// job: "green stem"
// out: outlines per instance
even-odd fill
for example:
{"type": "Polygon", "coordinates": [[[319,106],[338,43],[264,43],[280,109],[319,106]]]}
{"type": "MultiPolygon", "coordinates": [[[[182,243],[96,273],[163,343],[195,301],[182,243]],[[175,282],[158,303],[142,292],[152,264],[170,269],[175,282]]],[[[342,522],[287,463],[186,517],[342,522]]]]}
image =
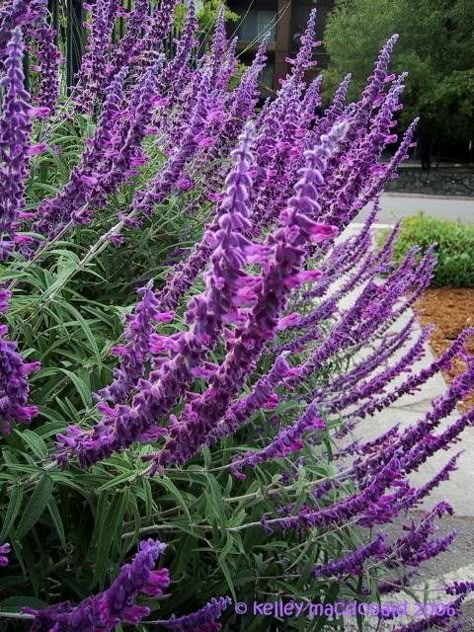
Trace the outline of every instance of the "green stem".
{"type": "MultiPolygon", "coordinates": [[[[156,531],[166,530],[171,531],[179,531],[179,529],[176,525],[172,524],[162,524],[158,525],[150,525],[146,527],[143,527],[135,531],[122,534],[121,539],[126,539],[135,537],[136,535],[140,536],[148,533],[152,533],[156,531]]],[[[212,531],[213,529],[212,525],[202,524],[189,524],[185,526],[206,531],[212,531]]]]}
{"type": "MultiPolygon", "coordinates": [[[[226,502],[232,503],[261,498],[266,494],[275,494],[288,491],[291,491],[299,487],[299,483],[297,482],[290,485],[272,489],[273,484],[266,488],[260,489],[255,492],[250,493],[239,496],[224,498],[225,503],[226,502]]],[[[301,487],[302,490],[309,488],[329,480],[337,480],[344,477],[347,474],[351,472],[352,468],[348,468],[332,476],[321,478],[316,481],[306,481],[301,487]]]]}

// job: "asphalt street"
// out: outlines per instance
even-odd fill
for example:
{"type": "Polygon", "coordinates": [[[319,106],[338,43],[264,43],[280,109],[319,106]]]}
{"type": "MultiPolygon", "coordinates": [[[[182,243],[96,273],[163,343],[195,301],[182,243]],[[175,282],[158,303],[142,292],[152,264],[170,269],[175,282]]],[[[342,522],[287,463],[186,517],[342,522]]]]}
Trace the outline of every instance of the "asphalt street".
{"type": "MultiPolygon", "coordinates": [[[[395,194],[387,193],[382,196],[381,201],[381,211],[377,219],[378,223],[393,224],[401,218],[415,215],[421,211],[433,217],[440,219],[454,221],[459,220],[464,223],[474,224],[474,198],[460,198],[429,196],[425,196],[406,194],[395,194]]],[[[361,222],[367,215],[368,210],[366,207],[354,221],[361,222]]]]}

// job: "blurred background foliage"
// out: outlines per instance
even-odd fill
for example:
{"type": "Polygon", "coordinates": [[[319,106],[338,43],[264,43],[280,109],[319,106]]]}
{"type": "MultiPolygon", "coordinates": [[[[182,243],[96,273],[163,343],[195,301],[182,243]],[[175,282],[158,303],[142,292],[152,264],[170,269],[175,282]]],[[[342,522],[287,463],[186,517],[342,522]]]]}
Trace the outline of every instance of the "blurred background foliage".
{"type": "Polygon", "coordinates": [[[404,99],[405,107],[401,116],[403,126],[416,116],[421,116],[423,132],[434,145],[441,143],[446,146],[460,145],[464,156],[472,159],[474,136],[474,2],[469,0],[363,0],[336,0],[335,8],[329,15],[325,33],[325,44],[330,56],[330,65],[326,72],[326,92],[332,94],[335,86],[346,73],[351,72],[353,76],[352,97],[360,90],[366,77],[370,73],[372,61],[383,43],[393,33],[398,33],[401,37],[395,48],[392,67],[395,72],[408,71],[409,75],[404,99]]]}

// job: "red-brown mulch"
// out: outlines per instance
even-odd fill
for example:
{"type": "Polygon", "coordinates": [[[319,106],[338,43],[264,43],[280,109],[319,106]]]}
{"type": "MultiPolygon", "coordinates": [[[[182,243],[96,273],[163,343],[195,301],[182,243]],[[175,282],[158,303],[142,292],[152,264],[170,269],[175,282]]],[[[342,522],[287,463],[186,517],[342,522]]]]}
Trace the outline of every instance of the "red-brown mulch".
{"type": "MultiPolygon", "coordinates": [[[[436,328],[431,337],[430,345],[437,356],[443,353],[462,330],[467,327],[474,326],[474,289],[454,288],[439,288],[427,290],[414,306],[419,319],[423,325],[434,324],[436,328]]],[[[457,358],[453,363],[451,369],[444,371],[445,378],[450,381],[465,369],[465,363],[457,358]]],[[[474,407],[474,393],[470,393],[461,405],[462,410],[468,410],[474,407]]],[[[474,336],[471,336],[465,347],[474,355],[474,336]]]]}

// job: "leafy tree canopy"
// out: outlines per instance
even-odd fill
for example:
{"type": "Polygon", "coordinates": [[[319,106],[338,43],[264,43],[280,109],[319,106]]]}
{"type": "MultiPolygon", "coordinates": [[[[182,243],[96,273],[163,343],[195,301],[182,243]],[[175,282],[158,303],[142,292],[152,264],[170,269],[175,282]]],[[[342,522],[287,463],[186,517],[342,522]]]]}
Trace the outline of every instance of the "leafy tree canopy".
{"type": "Polygon", "coordinates": [[[351,71],[354,79],[353,91],[359,90],[370,71],[378,51],[391,34],[399,32],[400,38],[394,54],[392,67],[395,72],[409,71],[405,99],[406,106],[403,115],[403,124],[416,115],[421,115],[424,125],[434,137],[442,140],[451,139],[466,146],[474,136],[474,2],[470,0],[374,0],[336,0],[336,7],[329,17],[325,34],[325,43],[331,59],[331,65],[327,72],[327,88],[332,89],[342,76],[351,71]]]}

